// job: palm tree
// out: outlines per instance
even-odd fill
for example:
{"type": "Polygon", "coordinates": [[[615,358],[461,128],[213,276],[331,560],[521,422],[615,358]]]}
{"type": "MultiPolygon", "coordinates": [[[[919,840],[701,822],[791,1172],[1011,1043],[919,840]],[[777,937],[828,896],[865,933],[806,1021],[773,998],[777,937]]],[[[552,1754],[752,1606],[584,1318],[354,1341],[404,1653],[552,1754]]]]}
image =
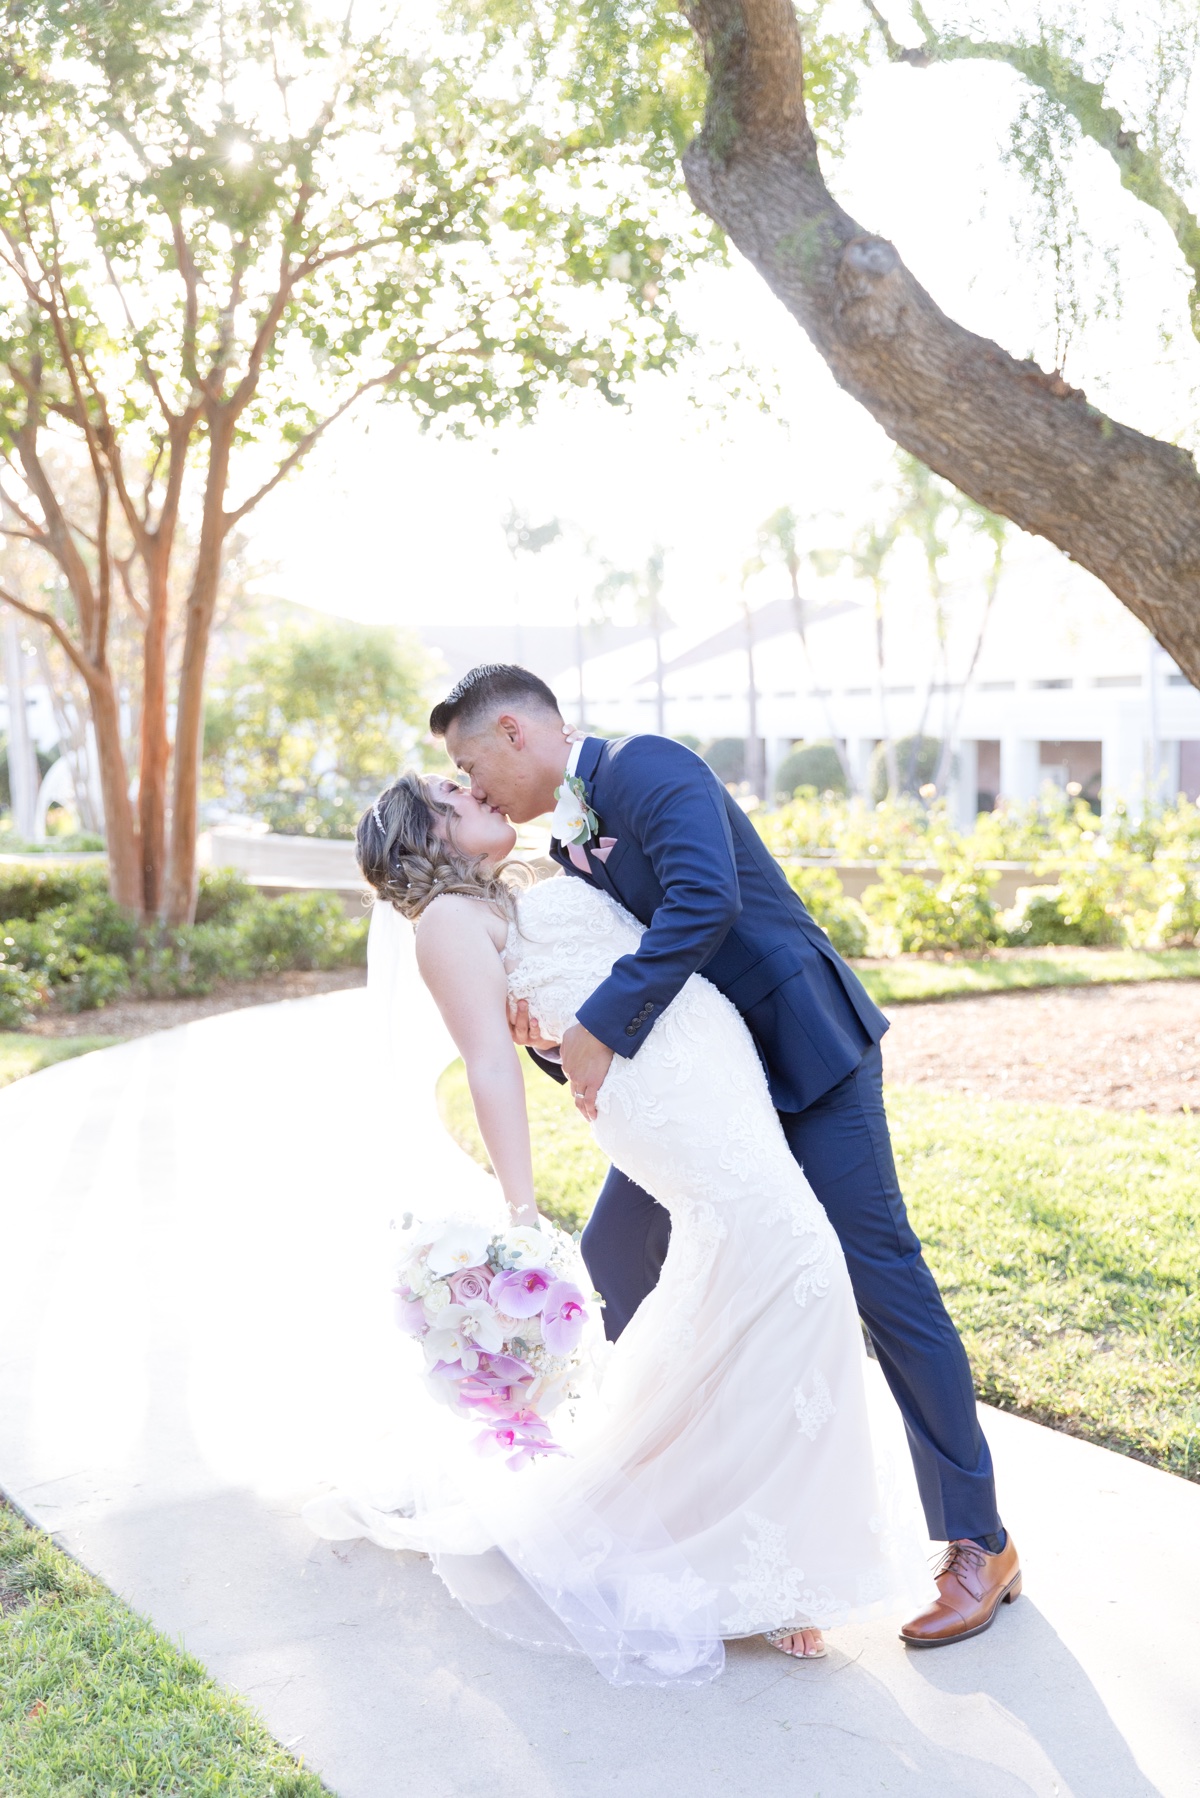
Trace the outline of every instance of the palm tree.
{"type": "Polygon", "coordinates": [[[672,623],[661,602],[661,593],[664,582],[665,548],[656,544],[640,570],[619,569],[610,565],[596,589],[596,598],[603,606],[618,591],[626,589],[632,593],[637,621],[649,625],[655,648],[656,734],[666,735],[666,699],[664,681],[663,635],[672,623]]]}
{"type": "Polygon", "coordinates": [[[765,568],[771,560],[779,561],[788,573],[795,626],[806,668],[825,715],[826,729],[837,755],[851,793],[857,792],[857,784],[843,740],[836,726],[828,688],[823,686],[817,675],[807,634],[806,602],[801,595],[798,576],[801,562],[798,540],[801,521],[790,507],[782,507],[760,525],[758,532],[758,554],[743,572],[743,585],[749,569],[756,573],[765,568]]]}
{"type": "MultiPolygon", "coordinates": [[[[562,527],[557,516],[538,526],[533,526],[528,518],[510,499],[508,512],[501,521],[510,553],[516,563],[522,554],[536,556],[562,535],[562,527]]],[[[516,662],[524,663],[523,636],[520,615],[519,585],[515,597],[515,615],[516,662]]]]}

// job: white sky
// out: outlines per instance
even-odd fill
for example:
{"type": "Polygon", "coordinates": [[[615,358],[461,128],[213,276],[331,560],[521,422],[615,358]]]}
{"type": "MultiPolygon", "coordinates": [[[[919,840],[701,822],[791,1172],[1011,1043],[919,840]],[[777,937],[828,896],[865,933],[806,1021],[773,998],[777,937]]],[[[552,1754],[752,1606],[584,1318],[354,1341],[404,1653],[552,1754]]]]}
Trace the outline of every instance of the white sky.
{"type": "MultiPolygon", "coordinates": [[[[597,577],[573,542],[513,565],[500,522],[511,500],[538,524],[551,515],[572,521],[613,564],[633,566],[660,543],[667,551],[664,605],[690,633],[721,627],[735,615],[742,564],[753,553],[757,525],[781,505],[828,517],[827,540],[845,540],[871,508],[873,485],[888,475],[893,446],[865,411],[839,389],[799,328],[749,267],[698,274],[687,299],[688,314],[724,356],[735,342],[781,393],[775,417],[738,403],[720,418],[689,404],[687,378],[645,377],[627,414],[587,395],[548,402],[532,427],[506,427],[471,445],[423,438],[399,408],[379,406],[342,425],[256,517],[251,555],[274,568],[263,589],[341,615],[398,625],[511,619],[518,598],[525,623],[567,622],[575,589],[589,592],[597,577]]],[[[1020,83],[1005,67],[962,64],[940,69],[881,68],[868,74],[847,157],[827,171],[836,194],[865,227],[887,235],[943,308],[964,324],[1051,368],[1056,356],[1048,278],[1015,243],[1011,218],[1031,204],[1019,176],[1000,161],[1020,83]]],[[[1165,225],[1124,193],[1106,156],[1084,145],[1074,192],[1095,240],[1117,248],[1124,291],[1121,316],[1094,325],[1068,350],[1065,373],[1115,416],[1146,431],[1191,442],[1200,382],[1200,350],[1188,327],[1182,263],[1165,225]]],[[[1068,586],[1098,622],[1122,611],[1110,595],[1048,548],[1029,545],[1025,594],[1068,586]]],[[[778,576],[755,583],[755,604],[781,591],[778,576]]]]}

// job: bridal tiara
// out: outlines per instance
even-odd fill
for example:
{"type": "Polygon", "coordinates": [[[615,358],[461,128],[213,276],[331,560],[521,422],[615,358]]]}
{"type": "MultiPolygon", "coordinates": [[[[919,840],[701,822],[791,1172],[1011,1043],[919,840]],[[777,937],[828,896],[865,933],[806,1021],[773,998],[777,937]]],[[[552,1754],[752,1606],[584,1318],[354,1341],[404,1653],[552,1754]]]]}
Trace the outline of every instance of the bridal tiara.
{"type": "Polygon", "coordinates": [[[382,834],[386,837],[387,831],[380,809],[378,798],[373,804],[372,809],[372,814],[382,834]]]}

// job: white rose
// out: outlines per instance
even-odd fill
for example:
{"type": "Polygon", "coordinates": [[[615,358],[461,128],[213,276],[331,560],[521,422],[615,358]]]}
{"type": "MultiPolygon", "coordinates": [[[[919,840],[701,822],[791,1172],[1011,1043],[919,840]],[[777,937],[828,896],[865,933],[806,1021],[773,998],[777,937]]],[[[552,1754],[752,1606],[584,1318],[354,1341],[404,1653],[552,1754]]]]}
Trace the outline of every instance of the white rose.
{"type": "Polygon", "coordinates": [[[514,1270],[526,1266],[544,1266],[552,1250],[551,1245],[543,1231],[534,1226],[517,1226],[504,1231],[497,1246],[497,1256],[504,1268],[514,1270]]]}
{"type": "Polygon", "coordinates": [[[452,1295],[447,1285],[440,1280],[432,1283],[423,1295],[423,1303],[426,1313],[432,1317],[443,1310],[452,1303],[452,1295]]]}

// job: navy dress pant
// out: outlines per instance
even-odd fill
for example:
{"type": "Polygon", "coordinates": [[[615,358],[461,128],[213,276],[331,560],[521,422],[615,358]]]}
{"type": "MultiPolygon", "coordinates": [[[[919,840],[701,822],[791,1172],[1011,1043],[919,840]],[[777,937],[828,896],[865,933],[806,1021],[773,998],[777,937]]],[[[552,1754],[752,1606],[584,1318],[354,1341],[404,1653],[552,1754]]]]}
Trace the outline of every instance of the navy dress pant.
{"type": "MultiPolygon", "coordinates": [[[[990,1450],[979,1426],[968,1360],[908,1218],[896,1173],[883,1101],[881,1051],[873,1045],[856,1070],[802,1112],[779,1114],[787,1139],[842,1243],[857,1303],[883,1373],[903,1415],[930,1536],[937,1541],[999,1533],[990,1450]]],[[[605,1300],[605,1328],[615,1340],[658,1279],[669,1243],[669,1215],[655,1200],[614,1168],[609,1174],[581,1243],[591,1278],[605,1300]]]]}

